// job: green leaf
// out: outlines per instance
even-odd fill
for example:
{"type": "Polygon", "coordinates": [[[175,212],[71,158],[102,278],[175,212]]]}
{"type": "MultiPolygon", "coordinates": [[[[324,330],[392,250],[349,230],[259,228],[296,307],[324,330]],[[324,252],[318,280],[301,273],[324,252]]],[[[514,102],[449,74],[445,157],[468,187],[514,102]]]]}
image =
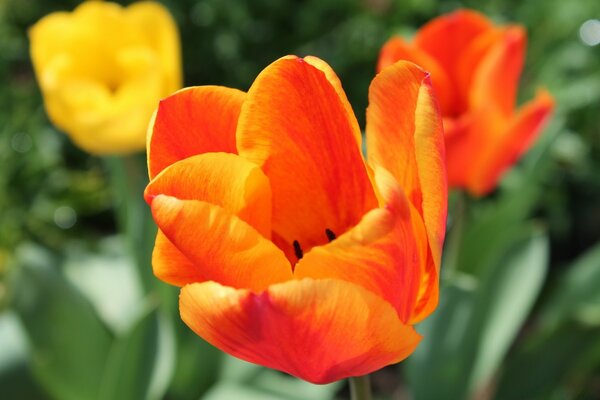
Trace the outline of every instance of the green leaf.
{"type": "MultiPolygon", "coordinates": [[[[566,388],[566,382],[576,375],[581,375],[580,366],[582,362],[586,363],[590,358],[594,361],[591,367],[586,368],[588,375],[593,370],[593,366],[597,366],[597,361],[600,356],[600,337],[597,330],[575,324],[565,326],[547,335],[536,336],[523,345],[519,346],[517,352],[508,362],[503,374],[499,380],[496,400],[528,399],[535,400],[544,400],[553,397],[560,398],[569,398],[564,395],[556,397],[566,388]]],[[[575,398],[574,393],[570,398],[575,398]]]]}
{"type": "Polygon", "coordinates": [[[535,300],[538,296],[545,276],[548,262],[548,244],[546,236],[537,229],[529,227],[521,227],[519,235],[512,236],[510,244],[504,245],[501,254],[478,276],[459,273],[452,275],[442,288],[439,306],[434,315],[425,320],[418,328],[424,338],[418,349],[406,362],[409,384],[415,399],[452,399],[467,398],[485,385],[496,371],[530,311],[535,300]]]}
{"type": "Polygon", "coordinates": [[[548,330],[554,329],[567,320],[574,318],[583,323],[596,327],[600,325],[600,243],[587,252],[571,265],[566,268],[565,272],[557,279],[556,284],[546,303],[540,311],[540,320],[543,327],[548,330]]]}
{"type": "Polygon", "coordinates": [[[247,386],[229,381],[223,381],[212,388],[206,395],[202,397],[202,400],[231,400],[235,399],[252,400],[279,400],[286,399],[286,397],[282,397],[278,395],[270,394],[260,390],[247,386]]]}
{"type": "Polygon", "coordinates": [[[460,271],[478,275],[495,263],[503,256],[505,248],[514,240],[515,235],[519,235],[522,230],[523,221],[527,216],[537,200],[539,193],[539,188],[534,186],[527,186],[524,190],[507,194],[499,199],[476,205],[475,209],[467,222],[461,241],[461,245],[457,259],[457,267],[460,271]]]}
{"type": "Polygon", "coordinates": [[[549,244],[546,235],[535,231],[528,240],[512,247],[505,256],[505,260],[500,262],[495,270],[491,272],[478,292],[477,303],[479,321],[474,322],[480,337],[475,359],[472,369],[471,384],[471,389],[481,389],[489,380],[498,367],[529,314],[541,290],[547,272],[549,252],[549,244]]]}
{"type": "Polygon", "coordinates": [[[113,236],[102,239],[94,247],[94,252],[87,246],[82,243],[72,243],[66,250],[66,259],[62,267],[67,280],[71,283],[91,302],[100,318],[110,327],[113,332],[125,332],[131,329],[131,325],[139,319],[140,308],[144,307],[144,300],[143,291],[134,264],[130,258],[126,256],[122,236],[113,236]]]}
{"type": "Polygon", "coordinates": [[[326,385],[316,385],[291,376],[280,373],[280,372],[263,368],[261,372],[252,383],[253,387],[272,393],[284,398],[296,400],[313,399],[320,399],[325,400],[333,398],[343,382],[340,381],[326,385]]]}
{"type": "Polygon", "coordinates": [[[168,320],[162,315],[156,305],[149,305],[148,310],[126,334],[116,338],[111,349],[102,382],[101,392],[99,396],[100,400],[157,399],[162,398],[170,381],[174,359],[174,343],[168,320]]]}
{"type": "Polygon", "coordinates": [[[169,389],[169,396],[175,399],[181,399],[198,398],[203,394],[217,381],[224,356],[222,352],[199,337],[188,327],[183,323],[177,314],[174,321],[178,344],[177,353],[177,362],[171,386],[169,389]]]}
{"type": "Polygon", "coordinates": [[[450,281],[445,282],[440,294],[440,301],[438,307],[433,315],[429,317],[417,327],[417,331],[422,334],[423,338],[417,349],[403,364],[410,389],[414,399],[418,400],[431,399],[459,399],[462,388],[465,384],[464,372],[467,367],[467,360],[461,352],[462,347],[473,312],[476,282],[472,277],[457,275],[450,281]]]}
{"type": "Polygon", "coordinates": [[[31,400],[39,400],[47,398],[35,382],[30,370],[28,356],[28,351],[25,334],[16,315],[10,311],[0,312],[0,385],[2,397],[8,399],[31,400]]]}
{"type": "Polygon", "coordinates": [[[27,333],[31,347],[33,372],[52,397],[63,400],[95,400],[99,391],[100,381],[111,345],[113,337],[109,330],[96,314],[90,303],[59,274],[55,267],[56,261],[50,253],[32,245],[22,245],[16,253],[19,260],[18,273],[12,288],[13,292],[12,305],[17,312],[27,333]]]}

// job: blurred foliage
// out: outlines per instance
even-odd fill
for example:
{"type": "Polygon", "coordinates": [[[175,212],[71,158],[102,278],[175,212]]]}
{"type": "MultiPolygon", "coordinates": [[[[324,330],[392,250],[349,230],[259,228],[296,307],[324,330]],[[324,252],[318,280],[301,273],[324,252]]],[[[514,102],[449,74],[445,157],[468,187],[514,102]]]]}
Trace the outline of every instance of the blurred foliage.
{"type": "MultiPolygon", "coordinates": [[[[392,33],[409,35],[434,16],[461,7],[476,8],[502,23],[516,22],[525,25],[529,34],[528,56],[519,97],[527,100],[538,87],[545,85],[556,98],[558,107],[551,126],[524,160],[506,176],[496,194],[479,201],[455,192],[452,197],[440,308],[417,329],[425,336],[417,352],[404,363],[378,372],[372,379],[379,399],[600,399],[600,173],[600,46],[592,47],[580,41],[579,30],[584,21],[600,17],[600,1],[535,0],[449,1],[421,0],[253,0],[163,0],[175,16],[181,30],[186,85],[217,84],[246,89],[263,67],[284,54],[316,55],[328,61],[339,74],[361,125],[379,48],[392,33]]],[[[152,279],[146,247],[154,230],[146,225],[147,209],[139,206],[141,189],[127,179],[143,184],[143,158],[99,160],[81,152],[47,122],[28,56],[27,28],[44,15],[56,10],[73,10],[79,0],[3,0],[0,4],[0,304],[0,392],[3,398],[34,399],[294,399],[347,397],[347,388],[340,384],[316,386],[227,357],[196,337],[177,317],[176,290],[152,279]],[[118,231],[126,232],[129,241],[121,240],[118,231]]]]}

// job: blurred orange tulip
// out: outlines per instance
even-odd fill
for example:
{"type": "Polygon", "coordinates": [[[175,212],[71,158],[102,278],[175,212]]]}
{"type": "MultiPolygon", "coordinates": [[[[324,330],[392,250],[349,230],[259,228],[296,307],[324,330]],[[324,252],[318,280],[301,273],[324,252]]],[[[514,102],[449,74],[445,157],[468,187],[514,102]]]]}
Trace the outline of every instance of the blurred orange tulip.
{"type": "Polygon", "coordinates": [[[553,98],[542,89],[534,99],[515,111],[515,100],[523,64],[526,42],[526,32],[518,25],[496,26],[481,14],[467,10],[460,10],[432,20],[418,31],[413,41],[409,43],[399,37],[392,38],[382,48],[378,64],[379,71],[399,60],[408,60],[418,64],[431,73],[434,88],[442,110],[446,142],[447,169],[449,186],[465,188],[474,195],[482,196],[494,189],[502,175],[532,144],[546,123],[553,109],[553,98]]]}
{"type": "Polygon", "coordinates": [[[417,347],[420,337],[411,325],[429,315],[437,305],[440,256],[444,236],[447,199],[441,121],[426,72],[408,62],[397,63],[377,76],[371,84],[367,114],[368,165],[361,155],[361,131],[335,72],[320,58],[287,56],[272,63],[259,75],[247,93],[225,87],[209,86],[186,88],[161,101],[148,137],[148,164],[151,181],[144,194],[159,228],[153,255],[154,274],[167,282],[181,287],[180,312],[185,323],[208,342],[236,357],[286,372],[316,384],[369,373],[405,358],[417,347]]]}

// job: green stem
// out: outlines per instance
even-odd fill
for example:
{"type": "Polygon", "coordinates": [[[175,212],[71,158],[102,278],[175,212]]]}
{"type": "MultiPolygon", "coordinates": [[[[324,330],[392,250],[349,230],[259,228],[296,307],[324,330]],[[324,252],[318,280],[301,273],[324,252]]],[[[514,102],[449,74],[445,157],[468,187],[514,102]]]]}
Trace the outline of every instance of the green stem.
{"type": "Polygon", "coordinates": [[[114,157],[106,157],[105,161],[109,171],[113,190],[118,227],[126,242],[127,249],[132,257],[141,282],[146,292],[150,291],[154,284],[154,279],[151,267],[151,256],[156,230],[151,217],[149,208],[143,198],[144,189],[148,182],[144,156],[137,154],[132,156],[114,157]]]}
{"type": "Polygon", "coordinates": [[[464,231],[466,221],[467,205],[467,195],[460,191],[456,200],[452,215],[453,219],[453,225],[448,233],[447,244],[444,252],[445,258],[443,266],[444,266],[444,273],[449,276],[453,274],[458,268],[459,259],[462,242],[462,238],[464,231]]]}
{"type": "Polygon", "coordinates": [[[351,399],[354,400],[372,400],[372,397],[370,383],[370,379],[369,375],[365,375],[358,377],[353,377],[349,378],[350,385],[351,399]]]}

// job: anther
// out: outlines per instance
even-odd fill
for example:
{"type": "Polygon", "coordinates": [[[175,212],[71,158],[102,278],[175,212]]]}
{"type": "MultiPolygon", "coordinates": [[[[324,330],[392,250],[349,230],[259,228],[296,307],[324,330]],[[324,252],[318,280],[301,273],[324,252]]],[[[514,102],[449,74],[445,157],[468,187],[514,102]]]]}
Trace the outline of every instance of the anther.
{"type": "Polygon", "coordinates": [[[325,233],[327,237],[330,242],[336,239],[336,235],[335,234],[332,230],[329,229],[325,229],[325,233]]]}
{"type": "Polygon", "coordinates": [[[298,241],[294,239],[293,244],[295,254],[299,261],[303,256],[303,251],[298,241]]]}

